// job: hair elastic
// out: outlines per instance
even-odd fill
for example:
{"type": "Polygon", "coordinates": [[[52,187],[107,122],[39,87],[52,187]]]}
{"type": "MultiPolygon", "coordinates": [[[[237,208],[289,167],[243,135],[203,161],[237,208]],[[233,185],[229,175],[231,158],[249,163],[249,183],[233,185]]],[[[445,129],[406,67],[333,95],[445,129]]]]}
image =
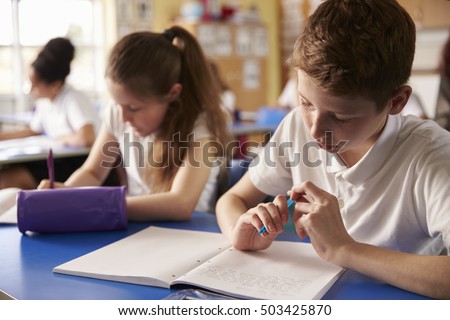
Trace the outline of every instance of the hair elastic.
{"type": "Polygon", "coordinates": [[[171,43],[175,37],[175,35],[173,31],[169,29],[165,29],[163,33],[163,36],[169,40],[171,43]]]}

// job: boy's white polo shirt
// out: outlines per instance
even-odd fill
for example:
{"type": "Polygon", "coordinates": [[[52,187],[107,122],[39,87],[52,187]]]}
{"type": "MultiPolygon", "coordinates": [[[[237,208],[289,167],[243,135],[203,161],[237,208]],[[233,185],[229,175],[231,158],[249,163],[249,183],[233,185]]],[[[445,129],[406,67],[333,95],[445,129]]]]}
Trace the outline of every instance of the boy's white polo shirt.
{"type": "Polygon", "coordinates": [[[251,180],[258,189],[269,195],[285,194],[292,186],[308,180],[337,197],[341,207],[341,213],[346,227],[351,236],[358,241],[403,251],[429,254],[450,253],[450,156],[450,134],[431,121],[422,122],[413,117],[390,116],[384,130],[374,145],[358,163],[349,169],[342,164],[339,158],[319,148],[310,136],[303,123],[298,107],[286,117],[268,144],[250,166],[249,172],[251,180]]]}

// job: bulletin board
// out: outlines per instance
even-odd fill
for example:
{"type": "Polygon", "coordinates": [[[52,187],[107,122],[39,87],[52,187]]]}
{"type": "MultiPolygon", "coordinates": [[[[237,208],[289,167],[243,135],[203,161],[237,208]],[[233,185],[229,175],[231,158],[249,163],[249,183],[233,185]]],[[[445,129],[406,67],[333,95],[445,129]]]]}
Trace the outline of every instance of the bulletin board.
{"type": "Polygon", "coordinates": [[[153,0],[115,0],[116,4],[116,13],[117,37],[120,38],[127,34],[137,31],[148,31],[152,29],[153,5],[153,0]]]}

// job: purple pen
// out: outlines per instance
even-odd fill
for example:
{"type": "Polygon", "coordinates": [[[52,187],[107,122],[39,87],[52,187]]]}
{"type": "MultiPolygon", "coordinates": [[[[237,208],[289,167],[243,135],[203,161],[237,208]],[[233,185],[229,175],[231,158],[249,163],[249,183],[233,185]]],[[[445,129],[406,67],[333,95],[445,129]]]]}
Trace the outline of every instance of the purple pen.
{"type": "Polygon", "coordinates": [[[50,184],[50,188],[54,188],[54,183],[55,179],[54,174],[54,162],[52,149],[50,147],[47,160],[48,173],[50,184]]]}

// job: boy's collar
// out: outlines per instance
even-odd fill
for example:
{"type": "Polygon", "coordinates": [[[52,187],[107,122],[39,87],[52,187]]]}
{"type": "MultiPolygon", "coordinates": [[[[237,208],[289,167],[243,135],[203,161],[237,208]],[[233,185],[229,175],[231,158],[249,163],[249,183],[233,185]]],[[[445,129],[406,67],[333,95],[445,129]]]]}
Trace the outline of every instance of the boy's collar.
{"type": "Polygon", "coordinates": [[[364,156],[364,157],[357,162],[353,167],[348,168],[342,163],[335,159],[338,156],[334,156],[332,160],[332,165],[327,171],[333,173],[342,172],[342,177],[349,182],[356,185],[361,184],[381,169],[381,167],[391,152],[401,128],[401,116],[397,115],[393,116],[389,114],[385,127],[375,143],[364,156]]]}
{"type": "Polygon", "coordinates": [[[327,161],[329,161],[327,164],[327,172],[331,173],[335,173],[348,169],[348,168],[344,161],[342,160],[338,154],[327,153],[326,155],[327,157],[327,161]]]}

